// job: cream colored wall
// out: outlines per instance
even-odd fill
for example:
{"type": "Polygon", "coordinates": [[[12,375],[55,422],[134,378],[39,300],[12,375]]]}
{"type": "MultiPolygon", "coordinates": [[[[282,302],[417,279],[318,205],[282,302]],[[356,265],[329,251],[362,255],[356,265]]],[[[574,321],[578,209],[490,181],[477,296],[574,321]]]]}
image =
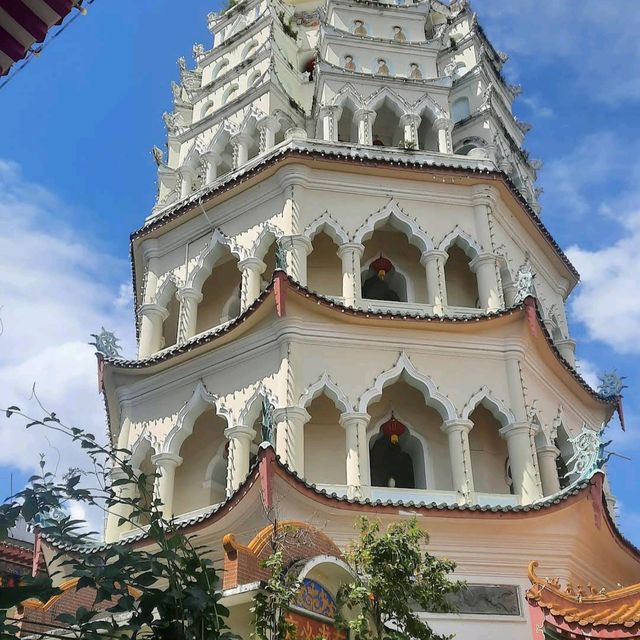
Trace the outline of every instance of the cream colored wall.
{"type": "Polygon", "coordinates": [[[445,278],[448,304],[452,306],[474,308],[478,308],[478,290],[476,277],[469,267],[469,259],[461,248],[455,245],[448,250],[448,258],[445,264],[445,278]]]}
{"type": "Polygon", "coordinates": [[[337,254],[338,247],[326,233],[321,232],[314,237],[312,250],[307,259],[307,285],[310,290],[329,296],[342,296],[342,266],[341,261],[337,254]]]}
{"type": "Polygon", "coordinates": [[[506,469],[505,465],[508,455],[506,443],[499,434],[500,424],[485,407],[479,406],[471,413],[470,418],[474,425],[469,434],[469,440],[475,492],[483,493],[510,494],[510,488],[506,481],[506,469]]]}
{"type": "Polygon", "coordinates": [[[308,482],[321,484],[346,484],[346,441],[345,430],[338,422],[340,414],[330,399],[325,396],[321,395],[306,408],[312,418],[304,426],[305,449],[304,453],[305,475],[308,482]]]}
{"type": "Polygon", "coordinates": [[[225,439],[223,434],[226,424],[224,420],[215,414],[214,410],[209,410],[200,416],[195,422],[192,434],[184,441],[179,453],[183,460],[182,464],[176,468],[175,477],[173,508],[176,515],[187,513],[220,501],[224,498],[224,491],[220,491],[219,485],[211,487],[205,486],[210,478],[206,478],[207,467],[219,451],[225,439]]]}
{"type": "Polygon", "coordinates": [[[229,260],[216,266],[203,285],[202,292],[203,298],[198,307],[196,333],[202,332],[238,315],[240,308],[240,293],[241,277],[236,260],[229,260]]]}

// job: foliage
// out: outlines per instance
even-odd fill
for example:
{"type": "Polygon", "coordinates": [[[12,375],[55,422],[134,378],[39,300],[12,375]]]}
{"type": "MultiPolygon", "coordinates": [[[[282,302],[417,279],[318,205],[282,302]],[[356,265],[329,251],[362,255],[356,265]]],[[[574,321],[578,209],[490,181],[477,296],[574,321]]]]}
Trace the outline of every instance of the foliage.
{"type": "MultiPolygon", "coordinates": [[[[304,544],[303,537],[306,533],[291,526],[279,526],[277,518],[272,520],[270,535],[271,554],[260,565],[268,571],[269,577],[261,590],[255,595],[253,605],[251,610],[254,617],[254,631],[250,636],[256,640],[284,640],[291,637],[295,637],[296,626],[287,619],[286,615],[291,605],[295,602],[300,586],[300,582],[294,572],[290,571],[285,559],[285,550],[288,545],[297,545],[304,544]]],[[[267,517],[271,520],[272,513],[267,510],[267,517]]]]}
{"type": "MultiPolygon", "coordinates": [[[[52,563],[60,566],[66,577],[78,579],[77,587],[96,590],[91,609],[80,607],[74,612],[59,615],[57,624],[70,630],[71,636],[84,640],[135,639],[141,635],[152,640],[211,640],[231,637],[225,622],[228,612],[220,603],[219,578],[204,550],[198,547],[162,514],[162,503],[152,495],[155,476],[137,472],[129,462],[131,451],[100,444],[94,435],[83,429],[65,426],[55,413],[46,413],[42,419],[31,419],[17,407],[8,407],[6,417],[19,416],[27,421],[27,428],[43,428],[61,433],[85,450],[94,471],[84,475],[74,471],[60,480],[46,470],[42,460],[40,474],[32,477],[28,486],[0,505],[0,540],[6,539],[10,530],[20,517],[35,527],[46,542],[59,551],[52,563]],[[119,543],[99,547],[92,541],[85,522],[73,519],[65,513],[71,503],[111,510],[120,514],[119,525],[130,523],[133,529],[145,533],[150,551],[119,543]],[[105,608],[114,615],[99,616],[105,608]],[[110,484],[108,480],[112,473],[116,479],[110,484]]],[[[5,611],[0,613],[0,637],[13,637],[17,630],[6,610],[30,596],[46,601],[55,592],[49,578],[36,584],[28,583],[12,594],[3,593],[2,606],[5,611]]]]}
{"type": "Polygon", "coordinates": [[[284,33],[294,40],[297,40],[298,33],[293,27],[293,16],[290,16],[288,20],[285,20],[285,14],[283,10],[278,13],[278,17],[283,29],[284,33]]]}
{"type": "Polygon", "coordinates": [[[353,640],[404,640],[411,637],[420,640],[445,640],[446,636],[436,634],[425,621],[417,615],[416,610],[451,612],[446,595],[459,591],[464,584],[447,578],[456,566],[452,561],[437,558],[421,550],[421,543],[428,543],[428,535],[419,528],[416,519],[391,524],[385,533],[381,533],[379,523],[363,518],[359,521],[360,535],[351,545],[345,556],[357,576],[353,582],[344,585],[339,589],[337,600],[339,615],[337,622],[341,627],[350,629],[353,640]]]}

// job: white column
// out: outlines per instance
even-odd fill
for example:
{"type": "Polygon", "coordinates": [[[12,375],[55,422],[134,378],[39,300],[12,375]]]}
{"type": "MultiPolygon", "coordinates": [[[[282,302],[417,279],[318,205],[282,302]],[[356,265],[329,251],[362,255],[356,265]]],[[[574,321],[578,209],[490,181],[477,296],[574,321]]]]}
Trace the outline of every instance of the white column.
{"type": "Polygon", "coordinates": [[[165,519],[170,519],[173,515],[173,504],[175,477],[175,469],[182,463],[182,459],[179,455],[171,453],[160,453],[152,456],[151,461],[156,467],[160,475],[158,486],[158,496],[162,503],[162,514],[165,519]]]}
{"type": "Polygon", "coordinates": [[[141,305],[139,312],[141,320],[140,327],[139,350],[138,355],[140,359],[146,358],[157,352],[161,349],[163,324],[169,314],[165,308],[156,304],[149,303],[141,305]]]}
{"type": "Polygon", "coordinates": [[[232,137],[231,140],[235,150],[235,168],[238,168],[247,163],[249,148],[252,140],[251,137],[244,133],[240,133],[232,137]]]}
{"type": "Polygon", "coordinates": [[[444,268],[448,255],[445,251],[437,250],[433,250],[422,253],[421,262],[425,267],[426,273],[427,295],[427,303],[433,306],[434,315],[443,315],[447,302],[447,297],[444,268]]]}
{"type": "Polygon", "coordinates": [[[143,298],[143,303],[148,303],[152,302],[157,292],[160,255],[156,239],[149,239],[144,241],[142,246],[143,252],[143,259],[146,265],[143,298]]]}
{"type": "Polygon", "coordinates": [[[340,416],[340,423],[346,431],[346,447],[347,451],[346,468],[347,496],[352,499],[362,497],[362,487],[367,478],[368,452],[366,433],[367,426],[371,417],[365,413],[345,413],[340,416]]]}
{"type": "MultiPolygon", "coordinates": [[[[120,518],[128,518],[132,510],[131,506],[118,502],[109,508],[105,530],[105,538],[106,542],[112,542],[118,540],[121,532],[130,530],[132,526],[125,523],[118,525],[120,518]]],[[[114,492],[117,498],[122,499],[133,498],[135,495],[135,487],[132,482],[113,488],[114,492]]],[[[118,480],[128,478],[122,469],[116,468],[111,471],[110,476],[110,482],[113,483],[118,480]]],[[[139,475],[140,469],[133,469],[135,476],[139,475]]]]}
{"type": "Polygon", "coordinates": [[[548,445],[537,448],[537,454],[544,496],[550,496],[560,491],[560,484],[557,466],[557,459],[560,452],[554,445],[548,445]]]}
{"type": "Polygon", "coordinates": [[[358,138],[358,143],[366,145],[372,145],[372,131],[373,123],[377,114],[373,111],[364,109],[358,109],[354,115],[354,118],[357,124],[358,138]]]}
{"type": "Polygon", "coordinates": [[[252,428],[242,425],[236,425],[225,430],[225,435],[229,440],[228,466],[227,473],[227,488],[229,493],[235,491],[247,477],[250,465],[251,443],[255,437],[255,432],[252,428]]]}
{"type": "Polygon", "coordinates": [[[275,145],[275,138],[277,133],[280,129],[280,124],[277,118],[273,116],[267,116],[259,121],[257,125],[261,135],[260,148],[261,152],[267,151],[275,145]]]}
{"type": "Polygon", "coordinates": [[[342,110],[339,106],[325,106],[320,109],[319,114],[322,121],[322,139],[331,142],[336,142],[338,139],[338,123],[342,110]]]}
{"type": "Polygon", "coordinates": [[[304,477],[305,471],[305,458],[304,427],[311,417],[303,407],[295,406],[274,409],[273,416],[276,425],[276,452],[280,459],[285,464],[300,477],[304,477]]]}
{"type": "Polygon", "coordinates": [[[206,166],[206,176],[205,180],[207,185],[213,183],[217,177],[217,168],[220,158],[218,154],[212,151],[208,151],[203,154],[206,166]]]}
{"type": "Polygon", "coordinates": [[[290,235],[281,237],[282,246],[287,252],[287,271],[291,277],[305,287],[307,283],[307,256],[312,250],[312,244],[308,237],[301,235],[290,235]]]}
{"type": "Polygon", "coordinates": [[[447,421],[442,424],[441,429],[448,437],[448,445],[454,490],[457,491],[462,501],[468,502],[470,497],[474,490],[473,475],[468,433],[474,427],[473,422],[469,420],[457,419],[447,421]]]}
{"type": "Polygon", "coordinates": [[[194,169],[188,166],[184,166],[179,169],[179,173],[181,178],[181,198],[185,198],[191,195],[193,190],[193,184],[195,177],[195,173],[194,169]]]}
{"type": "Polygon", "coordinates": [[[542,487],[537,466],[537,459],[533,438],[535,434],[535,428],[529,421],[523,393],[519,362],[517,357],[512,355],[506,361],[506,373],[509,392],[510,406],[515,418],[515,423],[502,428],[499,433],[506,439],[515,493],[520,495],[523,504],[530,503],[542,497],[542,487]]]}
{"type": "Polygon", "coordinates": [[[188,340],[196,334],[198,304],[202,301],[202,293],[189,287],[181,289],[177,292],[177,297],[180,302],[180,313],[178,337],[178,343],[182,343],[188,340]]]}
{"type": "Polygon", "coordinates": [[[415,114],[404,114],[400,119],[400,123],[403,128],[403,138],[405,145],[414,149],[419,149],[418,133],[418,129],[421,118],[415,114]]]}
{"type": "Polygon", "coordinates": [[[360,243],[346,243],[339,246],[338,251],[338,255],[342,262],[342,275],[344,304],[347,306],[355,306],[362,296],[361,289],[361,260],[364,250],[364,246],[360,243]]]}
{"type": "Polygon", "coordinates": [[[515,494],[521,496],[522,504],[528,504],[543,497],[538,475],[537,462],[533,454],[533,448],[534,426],[528,422],[517,422],[501,428],[499,433],[507,441],[508,454],[515,494]]]}
{"type": "Polygon", "coordinates": [[[555,345],[558,349],[562,357],[573,367],[575,367],[575,351],[576,343],[573,339],[569,338],[564,339],[555,341],[555,345]]]}
{"type": "Polygon", "coordinates": [[[450,119],[442,117],[436,119],[433,126],[437,130],[438,135],[439,153],[452,153],[452,148],[451,131],[453,127],[453,123],[450,119]]]}
{"type": "Polygon", "coordinates": [[[251,256],[238,261],[238,267],[241,271],[242,275],[241,308],[241,312],[245,312],[258,297],[261,291],[261,274],[265,271],[266,267],[265,263],[257,257],[251,256]]]}
{"type": "Polygon", "coordinates": [[[491,311],[495,311],[499,309],[501,305],[501,300],[499,292],[499,287],[496,270],[497,266],[497,256],[488,253],[484,253],[475,257],[470,263],[471,270],[476,274],[481,308],[491,311]]]}

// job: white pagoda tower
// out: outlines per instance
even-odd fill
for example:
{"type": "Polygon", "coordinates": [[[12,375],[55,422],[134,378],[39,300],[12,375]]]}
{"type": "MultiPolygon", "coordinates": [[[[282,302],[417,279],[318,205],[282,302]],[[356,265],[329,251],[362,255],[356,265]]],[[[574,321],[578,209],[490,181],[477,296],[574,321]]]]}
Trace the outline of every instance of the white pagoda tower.
{"type": "MultiPolygon", "coordinates": [[[[564,304],[579,276],[541,221],[535,182],[539,164],[522,147],[529,126],[513,117],[512,104],[520,89],[505,82],[500,70],[508,57],[492,48],[466,1],[413,0],[242,0],[207,20],[213,45],[194,45],[194,65],[179,59],[180,80],[173,85],[174,111],[164,115],[168,136],[167,153],[153,148],[158,168],[158,200],[143,226],[131,236],[139,343],[138,359],[99,358],[112,442],[132,450],[134,468],[161,473],[156,489],[168,515],[225,555],[224,594],[234,631],[249,637],[251,595],[261,576],[257,560],[265,553],[260,531],[269,524],[262,505],[278,509],[279,519],[311,529],[315,543],[294,558],[306,560],[301,574],[332,595],[346,574],[339,552],[351,540],[355,518],[366,513],[386,523],[415,514],[431,536],[431,552],[453,559],[470,587],[457,615],[427,614],[436,629],[464,639],[533,638],[526,598],[528,561],[536,559],[547,574],[607,587],[637,581],[640,556],[615,528],[603,473],[596,465],[597,434],[615,411],[617,397],[593,391],[577,372],[564,304]]],[[[118,527],[115,513],[107,523],[106,542],[144,540],[144,535],[118,527]]],[[[330,623],[330,611],[308,613],[330,623]]]]}

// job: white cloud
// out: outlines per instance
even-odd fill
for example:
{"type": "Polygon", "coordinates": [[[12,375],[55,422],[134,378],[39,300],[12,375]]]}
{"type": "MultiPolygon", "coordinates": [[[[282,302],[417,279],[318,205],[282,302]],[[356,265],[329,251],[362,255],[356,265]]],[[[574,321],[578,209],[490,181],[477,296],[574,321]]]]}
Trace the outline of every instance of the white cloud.
{"type": "MultiPolygon", "coordinates": [[[[97,243],[64,223],[71,207],[40,186],[27,182],[16,164],[0,160],[0,311],[4,330],[0,338],[0,408],[15,404],[37,416],[42,416],[31,394],[34,383],[40,400],[47,409],[55,411],[66,424],[86,427],[98,434],[106,434],[103,400],[98,394],[96,363],[89,335],[103,326],[119,334],[128,353],[133,351],[133,322],[130,303],[126,302],[117,284],[127,279],[129,268],[127,260],[119,259],[100,249],[97,243]]],[[[28,472],[36,469],[40,451],[47,455],[48,464],[62,472],[70,466],[83,466],[84,455],[59,436],[36,427],[26,430],[19,418],[6,419],[3,414],[0,418],[0,465],[11,465],[28,472]]]]}
{"type": "Polygon", "coordinates": [[[640,100],[640,49],[637,45],[637,35],[640,28],[640,14],[636,0],[618,0],[614,2],[603,2],[599,0],[564,0],[552,2],[541,2],[537,0],[519,0],[515,2],[500,0],[484,0],[473,5],[479,13],[480,22],[487,27],[488,33],[498,47],[510,53],[525,57],[529,63],[554,64],[560,73],[567,70],[580,89],[587,92],[589,97],[597,102],[614,104],[621,100],[640,100]]]}
{"type": "Polygon", "coordinates": [[[640,244],[640,210],[620,220],[624,230],[624,236],[611,246],[600,249],[589,250],[573,245],[567,251],[567,255],[581,274],[582,280],[580,287],[571,300],[570,307],[573,316],[586,327],[589,337],[606,343],[620,353],[640,353],[640,276],[640,254],[637,249],[640,244]]]}

